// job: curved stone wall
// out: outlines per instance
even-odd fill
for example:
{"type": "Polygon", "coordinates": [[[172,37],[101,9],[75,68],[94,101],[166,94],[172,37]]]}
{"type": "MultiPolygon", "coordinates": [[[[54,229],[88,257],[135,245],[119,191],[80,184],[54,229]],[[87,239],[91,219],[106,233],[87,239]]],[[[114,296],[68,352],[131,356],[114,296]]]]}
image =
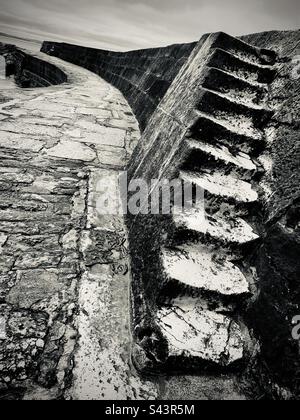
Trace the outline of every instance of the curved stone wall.
{"type": "Polygon", "coordinates": [[[6,70],[7,76],[14,75],[18,85],[24,88],[46,87],[53,85],[58,85],[67,82],[67,75],[60,69],[56,66],[50,63],[23,51],[11,45],[0,44],[0,55],[5,56],[6,62],[6,70]]]}
{"type": "Polygon", "coordinates": [[[139,122],[141,129],[144,130],[151,116],[168,89],[175,77],[190,55],[196,44],[196,43],[178,45],[174,45],[164,48],[158,48],[125,52],[114,52],[83,47],[61,43],[45,42],[41,51],[81,66],[99,75],[107,81],[119,89],[125,96],[133,110],[139,122]]]}

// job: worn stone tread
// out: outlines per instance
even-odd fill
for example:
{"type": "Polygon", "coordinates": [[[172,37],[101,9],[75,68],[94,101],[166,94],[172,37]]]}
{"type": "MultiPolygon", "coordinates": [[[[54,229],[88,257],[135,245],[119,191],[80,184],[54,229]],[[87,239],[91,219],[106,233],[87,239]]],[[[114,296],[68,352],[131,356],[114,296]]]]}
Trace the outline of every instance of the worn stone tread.
{"type": "Polygon", "coordinates": [[[259,237],[248,223],[242,219],[234,215],[225,216],[221,214],[216,214],[213,216],[205,215],[202,209],[195,206],[190,209],[186,209],[182,212],[177,211],[176,206],[173,210],[173,219],[177,229],[182,230],[187,230],[196,233],[200,238],[208,236],[212,241],[215,240],[229,246],[233,244],[238,245],[249,243],[258,239],[259,237]]]}
{"type": "MultiPolygon", "coordinates": [[[[199,361],[205,361],[216,364],[221,367],[227,367],[236,362],[240,362],[244,356],[244,342],[240,327],[232,320],[228,317],[223,315],[208,311],[199,311],[195,305],[182,303],[180,307],[166,307],[159,310],[157,315],[158,323],[168,347],[168,358],[184,362],[191,358],[195,358],[199,361]]],[[[180,365],[177,369],[180,370],[180,365]]]]}
{"type": "Polygon", "coordinates": [[[163,251],[163,260],[164,270],[168,279],[178,282],[182,285],[182,291],[186,286],[196,290],[211,292],[225,296],[235,296],[249,293],[249,286],[245,277],[238,267],[235,266],[230,260],[230,255],[233,259],[233,255],[221,251],[214,250],[204,245],[185,245],[175,248],[165,248],[163,251]]]}
{"type": "MultiPolygon", "coordinates": [[[[200,140],[195,140],[191,138],[186,140],[187,147],[190,151],[191,155],[200,153],[215,161],[216,165],[222,166],[223,165],[227,166],[230,165],[241,169],[248,173],[255,173],[257,169],[257,165],[249,155],[245,153],[239,152],[233,154],[227,146],[220,144],[210,144],[200,140]]],[[[204,163],[203,159],[199,158],[199,167],[204,163]]]]}
{"type": "Polygon", "coordinates": [[[249,203],[257,201],[258,197],[258,193],[252,187],[251,183],[239,180],[237,177],[230,175],[225,175],[216,171],[212,174],[196,172],[184,171],[180,171],[180,179],[186,182],[197,185],[205,191],[208,191],[210,194],[227,198],[231,198],[238,202],[245,203],[249,203]]]}

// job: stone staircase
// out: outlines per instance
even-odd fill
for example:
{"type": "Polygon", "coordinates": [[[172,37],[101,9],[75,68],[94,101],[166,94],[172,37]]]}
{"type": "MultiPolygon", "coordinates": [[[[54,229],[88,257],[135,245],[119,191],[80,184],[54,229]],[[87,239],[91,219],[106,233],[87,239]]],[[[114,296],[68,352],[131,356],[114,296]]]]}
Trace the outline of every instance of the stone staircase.
{"type": "Polygon", "coordinates": [[[168,372],[197,368],[222,370],[239,366],[246,360],[251,341],[249,332],[242,319],[242,307],[251,296],[253,279],[249,258],[259,239],[259,181],[264,169],[257,159],[265,147],[265,126],[272,116],[272,110],[268,108],[268,86],[275,77],[276,54],[270,51],[260,50],[227,35],[220,34],[211,47],[211,52],[203,77],[195,111],[197,117],[184,138],[183,153],[179,160],[177,175],[180,180],[204,190],[205,216],[202,203],[197,203],[182,212],[174,206],[168,236],[160,250],[159,273],[160,280],[155,319],[156,331],[146,336],[139,336],[133,354],[138,369],[161,371],[166,368],[168,372]]]}

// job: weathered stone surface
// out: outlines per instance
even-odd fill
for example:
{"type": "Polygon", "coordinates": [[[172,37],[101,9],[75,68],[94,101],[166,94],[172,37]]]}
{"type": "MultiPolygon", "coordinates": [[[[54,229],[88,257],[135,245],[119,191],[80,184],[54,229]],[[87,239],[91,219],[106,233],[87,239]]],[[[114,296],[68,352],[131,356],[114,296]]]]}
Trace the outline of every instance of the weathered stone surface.
{"type": "Polygon", "coordinates": [[[95,160],[96,154],[91,149],[84,145],[80,144],[74,144],[74,142],[68,141],[63,141],[51,149],[48,150],[47,154],[54,157],[67,159],[70,158],[76,160],[88,161],[89,162],[95,160]]]}
{"type": "MultiPolygon", "coordinates": [[[[63,289],[63,284],[58,283],[58,273],[52,270],[29,270],[27,271],[19,272],[17,283],[10,291],[6,299],[7,303],[11,304],[17,308],[29,309],[36,303],[44,299],[48,299],[63,289]]],[[[48,264],[51,265],[51,259],[48,264]]]]}
{"type": "Polygon", "coordinates": [[[8,236],[3,233],[0,233],[0,255],[2,252],[2,247],[6,242],[8,238],[8,236]]]}
{"type": "Polygon", "coordinates": [[[298,65],[300,30],[254,34],[247,36],[245,40],[263,48],[277,48],[283,61],[278,67],[278,77],[270,89],[269,99],[277,108],[268,132],[268,148],[265,155],[266,162],[271,162],[262,182],[264,192],[265,228],[264,240],[257,253],[255,264],[259,280],[259,295],[257,300],[250,308],[249,321],[260,341],[262,352],[262,365],[258,368],[259,374],[255,376],[254,381],[259,381],[262,387],[261,391],[274,398],[290,398],[292,394],[299,396],[300,391],[298,375],[299,369],[299,341],[292,339],[293,317],[300,314],[299,283],[300,268],[298,260],[300,237],[299,233],[300,157],[299,137],[300,105],[300,80],[295,70],[298,65]]]}
{"type": "MultiPolygon", "coordinates": [[[[298,392],[294,373],[297,369],[298,345],[290,336],[290,318],[299,310],[297,280],[298,272],[298,181],[297,177],[298,83],[289,83],[293,64],[286,61],[286,56],[294,54],[295,33],[285,34],[271,33],[244,38],[262,47],[275,49],[283,54],[276,69],[279,75],[268,91],[264,89],[274,78],[274,54],[259,50],[219,33],[211,47],[219,49],[212,56],[205,47],[198,64],[187,69],[188,77],[178,78],[162,101],[164,94],[192,50],[196,53],[207,41],[207,36],[197,45],[119,54],[60,44],[44,44],[45,51],[84,64],[123,90],[133,107],[143,128],[154,113],[130,166],[130,176],[178,176],[177,169],[185,164],[193,175],[189,180],[199,179],[209,193],[206,197],[211,211],[209,221],[200,228],[196,219],[179,220],[185,231],[185,240],[230,250],[225,272],[232,274],[230,286],[222,281],[221,262],[211,257],[207,276],[214,277],[213,290],[217,297],[197,296],[197,310],[193,310],[195,301],[186,288],[180,298],[162,302],[159,294],[161,282],[161,233],[166,247],[174,246],[180,238],[167,236],[177,230],[169,216],[157,220],[141,218],[134,219],[135,232],[130,231],[130,241],[136,241],[132,254],[134,297],[137,310],[135,335],[143,350],[135,356],[162,363],[173,358],[203,360],[223,368],[241,361],[247,350],[254,359],[250,366],[264,392],[282,398],[298,392]],[[246,279],[254,296],[247,308],[245,319],[259,341],[261,350],[258,359],[248,329],[233,320],[245,315],[244,296],[248,290],[246,279]],[[187,136],[195,136],[194,142],[201,140],[203,148],[191,144],[178,147],[187,127],[192,128],[187,136]],[[218,298],[229,291],[239,298],[233,304],[218,298]],[[137,287],[140,272],[147,281],[145,292],[137,287]],[[266,100],[276,111],[275,117],[262,106],[266,100]],[[201,67],[207,58],[210,70],[201,72],[201,67]],[[265,201],[265,220],[258,200],[265,201]],[[263,242],[255,249],[258,230],[263,242]],[[147,261],[150,269],[143,269],[143,260],[147,261]],[[261,183],[261,168],[267,171],[261,183]],[[215,213],[216,206],[222,206],[222,212],[215,213]],[[168,343],[168,355],[162,343],[168,343]],[[190,155],[188,164],[182,157],[190,155]],[[279,344],[274,356],[273,346],[279,344]],[[278,332],[273,320],[278,320],[278,332]]],[[[16,398],[24,397],[23,385],[27,387],[25,398],[115,398],[153,398],[168,395],[168,390],[157,393],[156,386],[137,377],[128,364],[130,335],[123,321],[127,314],[128,268],[125,228],[118,217],[97,214],[97,203],[102,194],[95,185],[99,168],[119,168],[125,165],[139,138],[134,119],[122,96],[98,78],[83,70],[49,58],[52,66],[57,64],[73,83],[49,88],[40,95],[33,90],[5,93],[0,99],[0,118],[3,123],[0,139],[0,155],[7,170],[0,173],[0,190],[4,198],[0,207],[0,269],[0,372],[0,386],[16,398]],[[32,272],[48,273],[38,276],[40,285],[33,294],[32,272]],[[76,363],[74,380],[71,385],[74,356],[76,363]],[[25,133],[32,133],[32,139],[23,141],[25,133]],[[51,388],[47,394],[39,386],[51,388]]],[[[29,59],[35,76],[29,77],[28,68],[21,68],[18,84],[32,87],[44,85],[38,73],[46,67],[38,61],[29,59]]],[[[211,389],[219,382],[185,377],[183,381],[190,390],[207,388],[212,399],[211,389]]],[[[203,259],[184,253],[196,284],[203,259]]],[[[167,261],[170,276],[183,283],[189,282],[175,264],[182,256],[167,261]]],[[[230,386],[230,394],[240,397],[228,376],[220,387],[230,386]]],[[[59,82],[60,71],[54,73],[53,83],[59,82]]],[[[173,390],[183,380],[174,377],[173,390]]],[[[209,282],[203,282],[205,290],[210,288],[209,282]]]]}
{"type": "Polygon", "coordinates": [[[244,344],[242,335],[239,326],[226,317],[222,315],[207,311],[200,310],[192,305],[178,306],[175,310],[164,308],[158,312],[158,323],[162,329],[164,337],[168,344],[168,358],[180,360],[186,358],[194,358],[226,366],[243,359],[244,351],[244,344]]]}
{"type": "Polygon", "coordinates": [[[0,318],[0,340],[5,340],[7,338],[6,331],[6,318],[2,316],[0,318]]]}
{"type": "Polygon", "coordinates": [[[31,139],[27,137],[14,133],[1,132],[1,128],[0,127],[1,146],[8,149],[15,149],[19,150],[20,149],[29,150],[34,152],[38,152],[41,151],[45,144],[45,143],[36,139],[31,139]]]}
{"type": "Polygon", "coordinates": [[[16,272],[9,272],[4,274],[3,271],[0,275],[0,303],[4,303],[6,299],[7,295],[16,282],[16,276],[17,278],[16,272]]]}
{"type": "Polygon", "coordinates": [[[69,394],[75,399],[86,400],[133,399],[131,400],[152,399],[157,398],[157,387],[151,382],[140,378],[130,365],[130,337],[128,333],[130,329],[129,316],[130,311],[128,289],[129,275],[114,274],[109,265],[100,265],[83,275],[79,299],[80,304],[79,327],[79,347],[75,357],[74,382],[69,394]]]}
{"type": "MultiPolygon", "coordinates": [[[[104,319],[109,320],[113,309],[121,324],[129,312],[126,292],[130,289],[126,256],[124,224],[120,217],[116,226],[114,217],[105,225],[98,224],[96,203],[101,193],[92,181],[101,168],[114,168],[125,164],[139,138],[139,130],[131,111],[122,95],[98,77],[85,70],[39,55],[67,75],[71,83],[45,89],[10,89],[10,94],[0,88],[0,118],[4,121],[0,135],[0,190],[1,194],[0,217],[0,399],[53,399],[74,397],[66,391],[72,386],[79,388],[72,376],[75,355],[78,351],[79,370],[86,367],[86,359],[81,360],[80,352],[86,353],[86,342],[79,341],[78,326],[84,328],[82,316],[86,317],[85,308],[79,313],[80,297],[85,289],[84,279],[94,273],[96,286],[100,263],[106,265],[101,281],[108,291],[114,275],[118,275],[115,291],[101,308],[102,312],[93,312],[93,322],[101,324],[104,319]],[[96,217],[91,224],[88,203],[94,206],[96,217]],[[102,147],[107,156],[101,162],[98,157],[102,147]],[[88,248],[82,248],[85,240],[88,248]]],[[[93,388],[76,394],[77,398],[84,397],[101,399],[110,389],[110,385],[105,391],[97,387],[101,380],[108,382],[113,371],[115,387],[126,388],[123,395],[114,389],[116,397],[133,398],[143,395],[155,395],[155,387],[132,374],[128,365],[130,332],[128,324],[121,325],[122,334],[114,340],[116,358],[111,357],[108,350],[99,356],[107,369],[94,374],[93,388]]],[[[40,79],[36,73],[30,79],[24,79],[24,71],[18,83],[39,86],[40,79]]],[[[92,352],[98,351],[99,340],[98,331],[92,330],[92,352]]],[[[37,65],[34,71],[44,70],[37,65]]],[[[102,335],[107,339],[108,332],[102,335]]]]}
{"type": "Polygon", "coordinates": [[[37,343],[45,337],[47,329],[47,315],[42,312],[34,312],[17,310],[12,312],[7,306],[0,305],[0,318],[5,320],[5,338],[0,343],[1,384],[5,383],[9,387],[13,395],[14,382],[16,385],[16,396],[18,396],[18,381],[22,382],[27,380],[28,376],[34,372],[38,364],[38,358],[41,352],[40,348],[37,347],[37,343]]]}
{"type": "Polygon", "coordinates": [[[76,251],[78,243],[79,237],[79,233],[74,229],[72,229],[64,235],[62,239],[62,245],[65,250],[72,251],[76,251]]]}
{"type": "Polygon", "coordinates": [[[14,75],[17,84],[22,87],[27,88],[43,87],[53,85],[58,85],[67,81],[67,77],[66,73],[56,66],[49,62],[33,56],[24,51],[21,51],[12,45],[1,44],[0,49],[1,49],[0,54],[6,56],[6,60],[7,66],[6,71],[8,76],[14,75]]]}
{"type": "MultiPolygon", "coordinates": [[[[177,45],[170,46],[170,47],[136,51],[125,53],[116,53],[71,45],[49,42],[45,42],[42,47],[42,51],[50,55],[56,56],[63,59],[86,68],[98,74],[123,92],[136,115],[142,130],[144,130],[152,114],[161,100],[175,77],[189,56],[197,43],[177,45]]],[[[126,124],[120,120],[115,126],[124,127],[126,128],[126,124]]]]}
{"type": "MultiPolygon", "coordinates": [[[[125,139],[126,131],[121,129],[115,128],[104,127],[98,124],[91,123],[79,121],[77,125],[82,128],[81,135],[77,140],[81,142],[94,144],[99,145],[106,145],[118,147],[125,147],[125,139]]],[[[129,124],[125,122],[126,125],[129,124]]]]}
{"type": "Polygon", "coordinates": [[[249,285],[243,273],[230,261],[231,255],[221,250],[217,253],[213,250],[201,245],[196,246],[183,246],[176,249],[165,249],[163,252],[163,259],[164,269],[169,281],[176,283],[178,288],[191,287],[195,294],[202,291],[219,293],[220,295],[231,296],[245,294],[249,293],[249,285]]]}
{"type": "Polygon", "coordinates": [[[110,148],[100,147],[102,148],[98,148],[97,152],[100,163],[106,166],[111,167],[122,168],[126,166],[127,159],[127,155],[126,150],[122,149],[121,151],[116,148],[108,147],[110,148]]]}
{"type": "MultiPolygon", "coordinates": [[[[255,106],[238,97],[229,88],[226,95],[216,89],[213,83],[208,90],[205,85],[214,78],[214,68],[231,75],[230,86],[244,87],[244,83],[253,84],[255,78],[260,81],[267,61],[270,69],[274,67],[277,54],[260,50],[222,33],[207,35],[198,43],[187,63],[179,73],[151,119],[131,159],[129,167],[129,180],[142,178],[150,184],[151,180],[177,180],[193,187],[194,191],[189,201],[196,200],[196,189],[204,192],[190,211],[186,209],[181,213],[174,207],[173,214],[128,215],[127,222],[132,263],[131,267],[133,278],[133,311],[136,347],[133,357],[136,367],[142,371],[178,371],[181,366],[184,371],[195,372],[195,368],[222,371],[249,357],[243,346],[253,348],[253,343],[247,327],[240,328],[234,323],[238,313],[242,317],[244,303],[256,289],[251,286],[254,282],[250,261],[257,237],[254,227],[260,222],[254,209],[259,208],[258,179],[253,176],[260,171],[258,164],[250,171],[243,160],[233,156],[248,156],[250,163],[263,150],[266,121],[270,118],[266,93],[275,73],[270,71],[271,76],[264,81],[265,92],[255,106]],[[196,148],[190,149],[189,139],[207,145],[198,156],[192,156],[196,148]],[[201,341],[201,335],[208,331],[208,336],[201,341]],[[233,348],[224,350],[231,341],[233,348]],[[199,310],[193,308],[200,302],[199,310]],[[226,317],[222,318],[221,312],[226,312],[226,317]],[[173,298],[182,297],[181,302],[173,298]]],[[[148,202],[142,204],[148,209],[151,197],[147,197],[148,202]]]]}
{"type": "Polygon", "coordinates": [[[123,259],[126,255],[127,252],[125,247],[126,239],[125,235],[119,232],[110,231],[99,229],[101,230],[84,231],[82,237],[82,248],[85,260],[87,266],[106,263],[111,263],[116,260],[123,259]]]}

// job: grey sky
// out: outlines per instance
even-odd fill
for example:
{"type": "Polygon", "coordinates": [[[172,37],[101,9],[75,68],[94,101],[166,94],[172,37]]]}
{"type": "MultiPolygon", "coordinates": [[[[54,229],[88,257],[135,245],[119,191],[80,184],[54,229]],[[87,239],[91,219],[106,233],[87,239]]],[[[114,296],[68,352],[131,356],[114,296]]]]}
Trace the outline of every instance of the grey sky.
{"type": "Polygon", "coordinates": [[[0,31],[13,35],[41,40],[56,40],[115,50],[122,50],[164,45],[179,42],[187,42],[199,39],[203,33],[223,30],[234,35],[238,35],[274,29],[298,29],[300,25],[300,0],[145,0],[0,0],[0,31]]]}

